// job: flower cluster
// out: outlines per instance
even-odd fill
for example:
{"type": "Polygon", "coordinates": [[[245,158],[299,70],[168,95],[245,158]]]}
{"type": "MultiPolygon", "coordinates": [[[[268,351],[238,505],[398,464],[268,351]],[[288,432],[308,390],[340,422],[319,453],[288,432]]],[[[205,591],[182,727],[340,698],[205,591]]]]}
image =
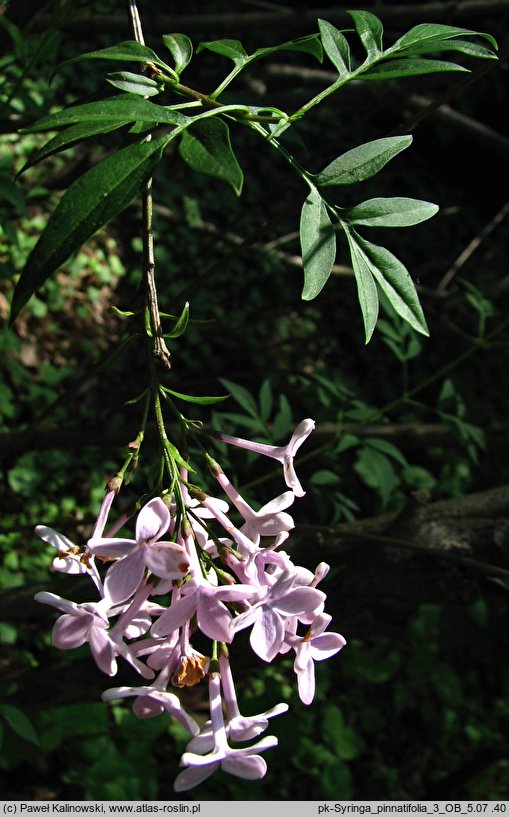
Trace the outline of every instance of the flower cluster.
{"type": "Polygon", "coordinates": [[[107,491],[90,540],[80,548],[52,529],[41,525],[36,530],[39,536],[59,551],[52,564],[55,570],[75,574],[87,574],[95,585],[96,600],[79,604],[48,592],[37,593],[36,599],[63,612],[53,627],[53,645],[66,650],[87,643],[100,670],[114,677],[119,656],[128,662],[145,681],[140,687],[115,687],[102,694],[105,701],[128,697],[134,698],[133,711],[139,718],[150,718],[169,711],[190,733],[190,741],[180,763],[185,768],[176,778],[175,791],[184,791],[202,782],[218,768],[244,779],[263,778],[267,768],[261,753],[277,744],[275,736],[259,737],[268,727],[270,719],[288,709],[284,702],[256,716],[243,716],[240,712],[227,648],[239,630],[250,628],[250,646],[263,661],[270,662],[280,653],[295,652],[294,666],[301,700],[310,705],[315,693],[314,663],[336,654],[346,643],[340,634],[325,631],[332,617],[324,612],[325,593],[316,586],[330,569],[322,562],[314,572],[294,564],[282,547],[295,523],[287,511],[296,497],[304,494],[293,467],[294,454],[315,426],[312,420],[301,422],[286,447],[270,446],[220,434],[223,441],[281,461],[288,490],[258,510],[254,510],[232,485],[217,462],[206,454],[213,476],[242,521],[236,525],[230,518],[227,500],[211,496],[190,484],[183,464],[171,491],[150,499],[138,512],[134,539],[115,536],[126,522],[125,514],[106,530],[116,488],[107,491]],[[168,689],[192,686],[208,677],[210,720],[201,728],[181,704],[178,694],[168,689]],[[210,656],[198,652],[191,642],[198,632],[210,640],[210,656]]]}

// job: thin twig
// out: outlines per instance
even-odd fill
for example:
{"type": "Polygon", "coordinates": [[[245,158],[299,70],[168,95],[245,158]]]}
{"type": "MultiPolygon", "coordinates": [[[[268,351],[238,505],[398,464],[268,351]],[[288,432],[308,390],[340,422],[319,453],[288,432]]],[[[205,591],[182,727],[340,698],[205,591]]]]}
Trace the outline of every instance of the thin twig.
{"type": "MultiPolygon", "coordinates": [[[[145,271],[146,300],[150,318],[150,323],[153,339],[153,352],[155,357],[161,360],[167,369],[171,368],[170,353],[162,336],[162,330],[155,279],[155,260],[153,244],[153,210],[152,187],[152,177],[150,177],[145,184],[142,203],[143,231],[143,240],[145,271]]],[[[127,0],[133,38],[143,46],[145,43],[141,21],[135,0],[127,0]]],[[[147,141],[151,139],[151,135],[147,135],[147,141]]]]}
{"type": "Polygon", "coordinates": [[[444,294],[448,286],[456,274],[478,248],[481,244],[496,228],[506,217],[509,213],[509,200],[503,206],[496,214],[472,240],[456,259],[439,283],[436,289],[436,293],[444,294]]]}

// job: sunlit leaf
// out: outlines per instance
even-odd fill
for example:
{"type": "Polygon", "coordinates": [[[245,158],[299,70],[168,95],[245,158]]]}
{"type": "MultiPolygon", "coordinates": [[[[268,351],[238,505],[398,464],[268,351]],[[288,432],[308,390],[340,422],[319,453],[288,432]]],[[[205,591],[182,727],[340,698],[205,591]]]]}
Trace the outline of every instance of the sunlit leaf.
{"type": "Polygon", "coordinates": [[[331,274],[336,254],[336,241],[335,232],[323,200],[317,191],[312,191],[305,201],[301,212],[300,227],[300,236],[304,273],[304,283],[302,294],[303,300],[311,300],[319,294],[331,274]]]}
{"type": "Polygon", "coordinates": [[[163,123],[173,125],[181,125],[189,121],[187,117],[177,111],[169,110],[137,95],[127,93],[113,96],[94,102],[75,105],[44,117],[21,132],[32,133],[56,129],[81,123],[100,123],[105,121],[109,123],[116,118],[122,125],[128,122],[141,122],[151,124],[163,123]]]}
{"type": "Polygon", "coordinates": [[[127,72],[116,72],[107,74],[106,78],[109,83],[115,87],[125,92],[145,97],[154,96],[161,92],[161,86],[154,80],[143,74],[139,74],[127,72]]]}
{"type": "Polygon", "coordinates": [[[432,203],[415,199],[402,197],[392,197],[390,198],[377,198],[366,201],[342,213],[341,216],[351,224],[375,227],[404,227],[414,225],[429,219],[438,212],[438,206],[432,203]]]}
{"type": "Polygon", "coordinates": [[[448,61],[413,58],[406,58],[402,59],[396,59],[386,62],[379,63],[362,73],[362,78],[368,80],[382,80],[422,75],[445,72],[468,72],[468,70],[462,66],[448,61]]]}
{"type": "Polygon", "coordinates": [[[375,281],[372,272],[370,263],[360,248],[353,235],[351,230],[345,230],[350,249],[353,270],[356,281],[359,301],[364,324],[365,334],[365,342],[368,343],[371,338],[375,328],[378,317],[379,305],[378,293],[375,281]]]}
{"type": "Polygon", "coordinates": [[[379,18],[370,12],[364,11],[354,11],[352,10],[348,12],[353,19],[355,24],[356,30],[365,48],[369,58],[376,58],[382,52],[382,44],[383,28],[382,23],[379,18]]]}
{"type": "Polygon", "coordinates": [[[61,67],[84,60],[100,59],[127,62],[135,62],[149,64],[151,63],[162,68],[171,76],[178,80],[178,77],[172,68],[162,61],[153,50],[141,44],[134,40],[122,41],[117,45],[79,55],[63,63],[61,67]]]}
{"type": "Polygon", "coordinates": [[[15,319],[28,300],[57,269],[86,241],[113,218],[125,209],[132,200],[141,193],[145,182],[160,159],[164,148],[171,139],[171,135],[125,147],[103,160],[74,182],[62,197],[30,255],[14,291],[11,310],[11,321],[15,319]]]}
{"type": "Polygon", "coordinates": [[[412,143],[412,136],[407,135],[378,139],[358,146],[341,155],[314,177],[317,184],[325,186],[353,184],[369,178],[374,175],[388,163],[393,158],[412,143]]]}
{"type": "Polygon", "coordinates": [[[345,37],[336,27],[324,20],[318,19],[318,26],[320,31],[323,48],[325,52],[333,64],[337,69],[340,75],[347,74],[350,72],[351,62],[350,49],[347,41],[345,37]]]}
{"type": "MultiPolygon", "coordinates": [[[[388,250],[363,239],[353,230],[346,230],[352,254],[352,261],[357,278],[357,270],[362,270],[363,275],[370,275],[387,297],[395,310],[404,320],[418,332],[427,336],[429,332],[414,284],[405,266],[388,250]]],[[[372,331],[374,327],[372,310],[370,312],[370,320],[368,324],[372,331]]]]}
{"type": "Polygon", "coordinates": [[[448,49],[447,40],[458,37],[467,36],[476,36],[486,39],[496,50],[498,46],[495,38],[488,34],[477,32],[473,30],[443,24],[425,23],[414,27],[399,39],[386,53],[396,54],[400,55],[405,54],[423,53],[448,49]]]}
{"type": "Polygon", "coordinates": [[[197,53],[201,52],[203,50],[209,50],[213,52],[227,57],[235,62],[242,61],[247,55],[247,53],[239,40],[231,39],[224,39],[222,40],[200,42],[196,49],[197,53]]]}
{"type": "Polygon", "coordinates": [[[171,53],[175,62],[175,71],[179,76],[192,59],[193,51],[193,47],[190,39],[184,34],[175,33],[173,34],[163,35],[163,41],[165,45],[171,53]]]}

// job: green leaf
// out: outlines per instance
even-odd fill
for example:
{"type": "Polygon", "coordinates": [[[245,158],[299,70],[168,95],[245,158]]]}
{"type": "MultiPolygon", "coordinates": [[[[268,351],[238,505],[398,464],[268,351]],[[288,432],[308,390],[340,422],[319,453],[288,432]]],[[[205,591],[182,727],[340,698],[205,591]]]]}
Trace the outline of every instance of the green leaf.
{"type": "Polygon", "coordinates": [[[186,35],[176,33],[174,34],[163,35],[163,41],[165,45],[171,53],[175,62],[175,71],[179,76],[192,59],[193,51],[193,47],[191,41],[186,35]]]}
{"type": "Polygon", "coordinates": [[[121,42],[117,45],[79,55],[63,63],[61,67],[84,60],[99,59],[128,62],[135,62],[148,64],[151,63],[162,68],[177,80],[178,76],[168,65],[161,60],[153,50],[133,40],[130,40],[121,42]]]}
{"type": "Polygon", "coordinates": [[[349,45],[345,37],[336,27],[324,20],[318,19],[318,25],[324,51],[338,71],[340,75],[349,74],[351,67],[351,58],[349,45]]]}
{"type": "Polygon", "coordinates": [[[0,714],[16,734],[25,740],[35,744],[39,744],[39,739],[31,722],[24,712],[17,707],[7,704],[0,704],[0,714]]]}
{"type": "Polygon", "coordinates": [[[260,387],[259,396],[260,415],[263,421],[267,422],[272,410],[273,401],[271,384],[269,379],[265,379],[260,387]]]}
{"type": "Polygon", "coordinates": [[[361,145],[348,151],[340,156],[314,177],[317,184],[325,186],[353,184],[372,177],[394,157],[412,144],[412,136],[406,135],[379,139],[361,145]]]}
{"type": "Polygon", "coordinates": [[[362,448],[354,465],[354,469],[359,476],[367,486],[376,490],[380,494],[384,507],[389,500],[393,491],[398,485],[400,481],[397,476],[393,466],[391,462],[385,454],[372,448],[362,448]]]}
{"type": "Polygon", "coordinates": [[[61,199],[29,257],[14,291],[11,310],[11,322],[15,319],[28,300],[61,265],[86,241],[113,218],[125,209],[132,200],[141,193],[144,184],[161,157],[164,148],[171,139],[171,135],[125,147],[103,160],[74,182],[61,199]]]}
{"type": "Polygon", "coordinates": [[[348,13],[353,18],[357,32],[370,59],[378,57],[382,51],[382,44],[383,28],[381,20],[370,12],[349,10],[348,13]]]}
{"type": "Polygon", "coordinates": [[[468,72],[468,69],[454,63],[439,60],[421,59],[396,59],[389,62],[377,64],[363,73],[362,78],[368,80],[382,80],[442,72],[468,72]]]}
{"type": "Polygon", "coordinates": [[[356,280],[359,302],[363,319],[365,331],[365,342],[368,343],[373,333],[378,317],[379,303],[378,292],[370,266],[364,254],[358,246],[350,230],[345,230],[349,245],[351,256],[354,275],[356,280]]]}
{"type": "Polygon", "coordinates": [[[330,219],[324,202],[319,193],[313,189],[306,199],[302,209],[300,223],[300,238],[304,271],[304,284],[301,297],[305,300],[311,300],[319,294],[331,274],[336,254],[336,242],[335,231],[330,219]]]}
{"type": "Polygon", "coordinates": [[[235,63],[242,62],[245,57],[247,57],[247,53],[239,40],[231,39],[225,39],[223,40],[200,42],[196,50],[198,53],[205,49],[232,59],[235,63]]]}
{"type": "Polygon", "coordinates": [[[215,117],[194,123],[191,128],[183,133],[179,149],[181,157],[194,171],[208,175],[221,180],[230,185],[238,196],[242,192],[243,174],[231,146],[228,125],[223,121],[215,117]]]}
{"type": "Polygon", "coordinates": [[[116,119],[122,124],[133,122],[141,122],[153,124],[163,123],[173,125],[182,125],[190,120],[182,114],[144,99],[139,96],[128,93],[114,96],[95,102],[76,105],[42,118],[32,125],[21,132],[26,133],[32,133],[56,129],[80,123],[99,123],[116,119]]]}
{"type": "Polygon", "coordinates": [[[405,266],[388,250],[363,239],[352,230],[350,237],[351,246],[355,248],[355,254],[362,264],[367,268],[398,314],[419,333],[428,336],[429,332],[426,323],[414,284],[405,266]]]}
{"type": "Polygon", "coordinates": [[[55,154],[91,137],[107,133],[129,124],[128,120],[123,121],[115,118],[115,119],[88,122],[72,125],[56,135],[40,149],[34,155],[23,167],[17,175],[20,175],[43,159],[55,154]]]}
{"type": "Polygon", "coordinates": [[[409,54],[430,52],[440,50],[445,50],[448,46],[444,41],[453,38],[464,36],[477,36],[487,40],[495,50],[498,48],[496,40],[489,34],[477,32],[473,30],[441,24],[432,24],[424,23],[414,27],[399,39],[386,53],[402,55],[402,53],[409,54]]]}
{"type": "Polygon", "coordinates": [[[109,83],[115,87],[126,92],[144,97],[155,96],[161,92],[161,86],[154,80],[147,76],[142,74],[138,74],[125,71],[127,72],[115,72],[107,74],[106,78],[109,83]]]}
{"type": "Polygon", "coordinates": [[[12,205],[20,212],[26,214],[27,211],[24,196],[20,188],[13,183],[9,178],[0,178],[0,204],[6,201],[12,205]]]}
{"type": "Polygon", "coordinates": [[[175,325],[170,333],[165,333],[163,337],[166,338],[175,338],[181,336],[185,332],[189,322],[189,302],[186,302],[183,309],[181,314],[176,321],[175,325]]]}
{"type": "Polygon", "coordinates": [[[228,390],[239,405],[249,414],[254,418],[258,420],[258,408],[256,403],[249,391],[242,386],[224,378],[219,378],[220,381],[224,387],[228,389],[228,390]]]}
{"type": "Polygon", "coordinates": [[[161,389],[165,392],[186,402],[201,405],[207,405],[223,401],[229,398],[231,395],[215,396],[194,396],[181,393],[173,390],[167,387],[161,386],[161,389]]]}
{"type": "Polygon", "coordinates": [[[315,34],[299,38],[274,46],[257,49],[253,54],[247,56],[245,63],[251,62],[258,59],[280,51],[293,51],[311,54],[321,63],[323,59],[323,51],[319,36],[315,34]]]}
{"type": "Polygon", "coordinates": [[[404,467],[406,467],[407,462],[404,456],[401,452],[395,445],[384,439],[368,437],[364,439],[363,444],[371,448],[379,451],[385,454],[395,460],[404,467]]]}
{"type": "Polygon", "coordinates": [[[414,225],[433,217],[438,211],[438,206],[432,203],[415,199],[402,197],[394,197],[390,198],[377,198],[366,201],[346,211],[341,213],[341,217],[353,224],[376,227],[404,227],[414,225]]]}

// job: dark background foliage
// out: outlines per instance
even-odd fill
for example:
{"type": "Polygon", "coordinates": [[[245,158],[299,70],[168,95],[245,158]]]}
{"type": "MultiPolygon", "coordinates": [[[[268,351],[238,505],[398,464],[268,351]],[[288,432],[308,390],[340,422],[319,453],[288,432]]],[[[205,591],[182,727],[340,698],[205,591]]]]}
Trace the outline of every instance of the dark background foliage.
{"type": "MultiPolygon", "coordinates": [[[[232,652],[245,712],[288,699],[292,711],[273,724],[281,746],[270,755],[268,777],[256,785],[218,774],[189,795],[198,799],[507,799],[508,673],[506,660],[508,599],[507,290],[507,31],[509,3],[484,3],[376,3],[389,43],[415,23],[437,21],[492,33],[502,45],[500,63],[471,63],[472,73],[347,86],[296,126],[296,155],[314,172],[345,150],[378,137],[412,132],[415,144],[375,178],[344,191],[344,206],[378,195],[412,196],[439,203],[441,211],[432,221],[382,238],[412,271],[431,330],[430,340],[418,339],[387,306],[371,343],[364,347],[361,317],[347,253],[339,254],[331,281],[315,302],[302,302],[297,229],[304,188],[278,157],[239,127],[231,136],[246,178],[241,198],[208,177],[194,175],[173,150],[158,168],[155,182],[157,271],[162,309],[176,314],[189,298],[192,316],[214,322],[190,329],[173,348],[172,387],[193,393],[218,394],[226,377],[233,396],[211,418],[222,429],[283,442],[301,417],[315,417],[318,430],[301,451],[299,471],[308,493],[296,509],[295,553],[311,568],[324,558],[333,566],[325,585],[335,626],[349,641],[343,653],[318,668],[318,692],[312,708],[299,703],[289,658],[260,668],[241,635],[232,652]]],[[[59,196],[69,183],[119,143],[116,133],[55,157],[23,175],[12,193],[11,176],[42,143],[38,136],[19,136],[18,129],[53,108],[105,92],[100,66],[92,62],[64,68],[49,85],[55,63],[129,37],[123,6],[112,2],[38,3],[20,1],[2,6],[2,104],[0,116],[0,313],[6,324],[0,336],[0,448],[4,480],[0,488],[0,631],[2,668],[0,790],[5,799],[174,799],[172,784],[185,736],[168,720],[138,721],[125,706],[108,709],[99,698],[108,683],[82,648],[64,656],[50,646],[52,614],[30,600],[43,587],[79,601],[87,589],[47,570],[52,554],[32,533],[35,523],[46,523],[79,540],[87,537],[107,479],[119,467],[125,446],[136,432],[139,405],[124,405],[144,387],[144,358],[130,350],[105,369],[98,365],[123,334],[123,321],[108,308],[132,309],[140,302],[140,211],[135,204],[77,253],[28,305],[13,330],[7,330],[8,304],[16,278],[59,196]]],[[[181,29],[195,42],[235,36],[250,50],[314,31],[320,2],[293,3],[291,16],[254,2],[224,2],[175,4],[145,0],[139,3],[149,45],[158,51],[161,34],[181,29]]],[[[228,94],[243,101],[294,109],[325,84],[329,68],[301,54],[281,53],[243,73],[228,94]]],[[[279,474],[252,458],[217,450],[252,502],[264,502],[280,489],[279,474]]],[[[203,52],[184,74],[187,85],[209,92],[226,69],[223,59],[203,52]]],[[[122,510],[141,492],[149,468],[142,461],[135,481],[118,498],[122,510]]],[[[185,705],[205,716],[205,692],[199,687],[190,691],[185,705]]],[[[328,19],[339,25],[344,8],[334,5],[328,19]]],[[[118,683],[135,681],[124,669],[118,683]]]]}

